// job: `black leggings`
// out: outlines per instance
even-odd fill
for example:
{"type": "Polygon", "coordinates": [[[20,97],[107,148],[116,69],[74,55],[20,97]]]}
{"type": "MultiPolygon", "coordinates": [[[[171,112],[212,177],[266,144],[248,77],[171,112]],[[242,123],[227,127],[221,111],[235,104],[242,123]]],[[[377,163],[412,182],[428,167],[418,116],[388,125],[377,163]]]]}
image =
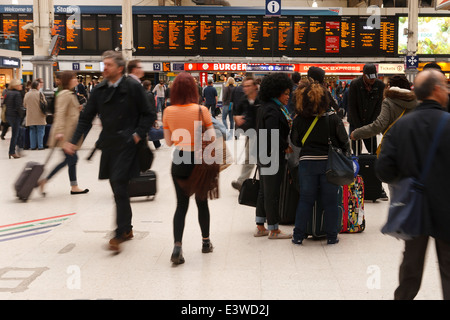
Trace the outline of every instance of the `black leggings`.
{"type": "MultiPolygon", "coordinates": [[[[194,166],[193,164],[186,164],[182,163],[177,165],[173,164],[172,167],[172,178],[174,183],[177,199],[177,205],[173,221],[174,241],[182,243],[186,215],[188,210],[190,197],[185,194],[185,193],[179,185],[176,179],[185,179],[190,176],[194,166]]],[[[200,200],[196,198],[196,202],[198,210],[198,218],[203,238],[208,238],[210,229],[210,214],[207,200],[200,200]]]]}

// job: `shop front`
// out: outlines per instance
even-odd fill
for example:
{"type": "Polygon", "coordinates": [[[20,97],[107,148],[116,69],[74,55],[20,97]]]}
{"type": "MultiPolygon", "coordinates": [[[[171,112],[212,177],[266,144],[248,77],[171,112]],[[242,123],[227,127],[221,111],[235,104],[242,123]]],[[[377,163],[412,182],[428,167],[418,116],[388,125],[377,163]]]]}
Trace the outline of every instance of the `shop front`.
{"type": "Polygon", "coordinates": [[[2,49],[0,49],[0,91],[3,91],[6,85],[13,79],[22,79],[21,54],[19,51],[13,51],[2,49]]]}

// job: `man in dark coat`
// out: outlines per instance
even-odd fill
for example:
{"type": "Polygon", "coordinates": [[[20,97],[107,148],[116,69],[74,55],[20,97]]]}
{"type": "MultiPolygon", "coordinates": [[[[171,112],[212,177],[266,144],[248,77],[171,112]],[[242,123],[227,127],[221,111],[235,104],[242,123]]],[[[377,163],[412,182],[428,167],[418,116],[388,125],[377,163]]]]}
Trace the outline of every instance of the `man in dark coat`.
{"type": "MultiPolygon", "coordinates": [[[[356,129],[369,124],[375,121],[381,111],[381,106],[382,104],[385,85],[381,80],[377,79],[377,73],[375,65],[371,64],[366,64],[363,69],[363,75],[355,80],[352,81],[350,85],[348,100],[348,119],[350,126],[350,133],[356,129]]],[[[368,152],[374,154],[377,148],[377,144],[376,139],[371,138],[369,139],[364,139],[364,143],[368,152]]],[[[359,153],[361,153],[361,144],[358,140],[358,148],[356,147],[356,143],[352,141],[352,148],[354,153],[358,149],[359,153]]]]}
{"type": "MultiPolygon", "coordinates": [[[[445,110],[448,102],[448,94],[445,76],[437,70],[427,70],[417,74],[414,90],[418,100],[422,101],[415,110],[400,119],[388,132],[384,137],[380,155],[376,163],[376,173],[382,181],[392,184],[404,178],[411,177],[419,178],[421,174],[438,123],[445,114],[445,110]]],[[[403,261],[400,267],[399,286],[395,292],[395,299],[414,299],[420,287],[427,245],[429,236],[435,238],[444,299],[450,299],[450,205],[449,201],[450,187],[450,172],[448,168],[450,161],[450,123],[447,123],[436,151],[435,158],[425,182],[423,212],[423,235],[411,240],[406,240],[403,261]]]]}
{"type": "Polygon", "coordinates": [[[133,235],[131,222],[132,214],[128,191],[128,184],[131,179],[138,176],[140,169],[137,155],[138,143],[145,143],[147,134],[156,117],[155,109],[151,109],[144,89],[141,84],[131,78],[124,76],[125,61],[120,52],[108,51],[103,55],[104,69],[103,75],[105,80],[96,87],[89,100],[81,116],[76,130],[70,142],[64,145],[64,152],[72,154],[76,148],[75,144],[81,137],[86,128],[90,125],[96,115],[100,115],[102,126],[102,131],[96,145],[103,152],[100,162],[99,179],[109,179],[115,199],[117,215],[117,227],[114,238],[110,240],[109,245],[110,250],[119,251],[119,243],[131,239],[133,235]]]}

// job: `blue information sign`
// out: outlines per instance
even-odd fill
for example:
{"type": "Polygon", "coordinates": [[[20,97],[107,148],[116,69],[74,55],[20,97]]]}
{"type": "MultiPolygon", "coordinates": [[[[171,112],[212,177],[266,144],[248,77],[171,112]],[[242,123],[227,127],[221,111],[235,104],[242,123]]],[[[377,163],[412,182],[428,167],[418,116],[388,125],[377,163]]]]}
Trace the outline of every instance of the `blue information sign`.
{"type": "Polygon", "coordinates": [[[281,0],[266,0],[266,8],[265,6],[266,12],[266,16],[280,16],[281,14],[281,0]]]}

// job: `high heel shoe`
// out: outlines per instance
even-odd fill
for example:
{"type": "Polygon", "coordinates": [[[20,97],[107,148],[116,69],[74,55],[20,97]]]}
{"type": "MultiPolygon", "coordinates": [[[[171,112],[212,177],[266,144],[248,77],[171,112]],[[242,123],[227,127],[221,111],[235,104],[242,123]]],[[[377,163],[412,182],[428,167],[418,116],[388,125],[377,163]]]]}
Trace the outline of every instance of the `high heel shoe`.
{"type": "Polygon", "coordinates": [[[20,156],[16,154],[9,154],[9,159],[11,159],[11,157],[15,159],[21,158],[20,157],[20,156]]]}

